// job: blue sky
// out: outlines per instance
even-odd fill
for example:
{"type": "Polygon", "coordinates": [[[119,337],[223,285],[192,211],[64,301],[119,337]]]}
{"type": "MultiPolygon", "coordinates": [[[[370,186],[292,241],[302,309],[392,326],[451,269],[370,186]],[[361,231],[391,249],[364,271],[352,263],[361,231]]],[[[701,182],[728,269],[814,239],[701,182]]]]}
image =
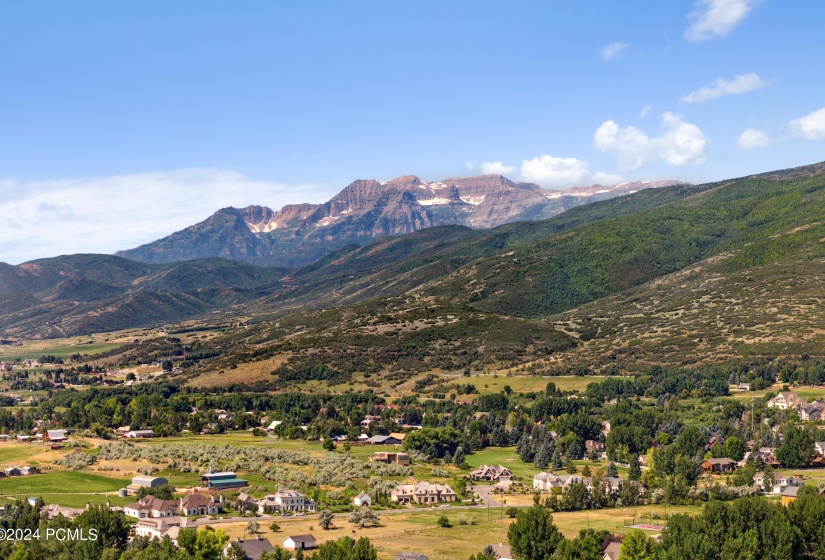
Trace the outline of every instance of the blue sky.
{"type": "Polygon", "coordinates": [[[825,160],[825,104],[821,23],[825,18],[825,3],[758,0],[467,2],[257,2],[19,2],[0,5],[0,196],[0,260],[12,263],[70,252],[111,252],[155,239],[203,219],[220,206],[324,201],[352,180],[414,174],[428,180],[493,171],[553,188],[623,180],[670,178],[701,182],[825,160]]]}

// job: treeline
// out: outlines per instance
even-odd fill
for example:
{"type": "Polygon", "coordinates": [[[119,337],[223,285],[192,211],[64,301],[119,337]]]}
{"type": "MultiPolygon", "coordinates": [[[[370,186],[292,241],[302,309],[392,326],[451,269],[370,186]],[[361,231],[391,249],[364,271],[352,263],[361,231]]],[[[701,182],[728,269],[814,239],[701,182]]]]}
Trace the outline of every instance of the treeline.
{"type": "MultiPolygon", "coordinates": [[[[797,500],[786,506],[757,497],[746,497],[727,502],[710,501],[698,515],[674,514],[669,517],[660,542],[650,538],[641,530],[633,530],[625,535],[621,545],[620,558],[630,560],[677,560],[692,559],[715,560],[741,559],[758,560],[821,560],[825,551],[825,534],[822,530],[822,521],[825,517],[825,500],[815,487],[800,488],[797,500]]],[[[565,539],[553,522],[551,512],[538,504],[531,509],[518,511],[516,521],[508,528],[508,538],[514,557],[524,560],[603,560],[602,545],[609,537],[606,531],[581,530],[577,538],[565,539]]],[[[470,560],[488,560],[496,557],[488,547],[478,555],[472,556],[470,560]]]]}

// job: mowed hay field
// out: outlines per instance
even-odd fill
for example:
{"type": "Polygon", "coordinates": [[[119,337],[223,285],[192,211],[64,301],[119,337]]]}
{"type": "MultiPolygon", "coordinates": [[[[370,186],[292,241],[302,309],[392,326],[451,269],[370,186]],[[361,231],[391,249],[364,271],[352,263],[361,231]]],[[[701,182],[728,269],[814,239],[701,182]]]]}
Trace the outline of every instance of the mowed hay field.
{"type": "MultiPolygon", "coordinates": [[[[356,538],[367,536],[377,549],[380,560],[392,560],[399,551],[421,552],[433,560],[462,560],[481,551],[486,544],[507,543],[507,529],[513,521],[504,514],[504,508],[450,508],[406,509],[405,511],[391,514],[381,514],[380,521],[383,526],[359,529],[347,522],[347,515],[335,516],[333,530],[323,531],[317,524],[317,517],[277,519],[281,530],[273,533],[269,528],[270,520],[259,520],[259,533],[277,546],[282,545],[285,537],[289,535],[311,533],[321,542],[346,536],[356,538]],[[476,525],[458,525],[458,515],[476,518],[476,525]],[[445,514],[453,526],[445,528],[437,526],[437,518],[445,514]]],[[[664,516],[664,506],[645,506],[643,507],[607,509],[584,512],[564,512],[553,514],[554,523],[568,539],[577,536],[580,530],[589,527],[596,530],[606,530],[617,534],[630,530],[625,524],[641,521],[643,515],[647,521],[652,513],[664,516]]],[[[245,522],[215,525],[233,537],[244,537],[245,522]]],[[[684,513],[695,514],[701,511],[701,506],[668,507],[668,513],[684,513]]]]}
{"type": "Polygon", "coordinates": [[[565,391],[584,391],[589,384],[600,382],[607,378],[603,376],[552,376],[504,375],[472,375],[468,377],[455,378],[458,382],[464,384],[469,383],[475,385],[480,394],[489,394],[501,392],[505,386],[509,386],[513,392],[520,393],[536,392],[540,393],[544,392],[548,383],[553,382],[558,390],[565,391]]]}

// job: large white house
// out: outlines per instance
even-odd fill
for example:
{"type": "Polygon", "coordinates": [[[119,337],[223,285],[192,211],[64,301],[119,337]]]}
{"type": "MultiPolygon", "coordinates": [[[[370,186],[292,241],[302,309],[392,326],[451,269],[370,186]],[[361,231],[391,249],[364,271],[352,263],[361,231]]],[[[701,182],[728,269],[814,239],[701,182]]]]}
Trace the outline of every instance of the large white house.
{"type": "Polygon", "coordinates": [[[784,390],[768,401],[767,406],[773,408],[777,408],[781,410],[792,409],[794,410],[800,407],[807,405],[807,401],[797,395],[796,393],[784,390]]]}
{"type": "Polygon", "coordinates": [[[442,502],[451,502],[456,501],[457,497],[456,493],[447,485],[431,484],[432,483],[422,481],[414,484],[400,485],[393,489],[391,493],[391,500],[400,504],[404,505],[412,503],[427,504],[432,504],[442,502]]]}
{"type": "Polygon", "coordinates": [[[127,504],[123,507],[125,515],[139,519],[158,518],[176,516],[179,514],[179,502],[176,500],[163,500],[154,496],[148,495],[132,503],[127,504]]]}
{"type": "Polygon", "coordinates": [[[301,492],[292,490],[282,490],[274,494],[268,495],[263,499],[258,501],[258,510],[260,514],[276,511],[304,511],[313,512],[317,510],[317,503],[308,498],[301,492]]]}
{"type": "Polygon", "coordinates": [[[135,526],[135,535],[142,536],[152,539],[157,538],[162,540],[165,537],[169,537],[173,544],[178,545],[178,538],[180,530],[187,528],[192,528],[197,529],[193,522],[185,517],[174,516],[172,517],[141,519],[135,526]]]}

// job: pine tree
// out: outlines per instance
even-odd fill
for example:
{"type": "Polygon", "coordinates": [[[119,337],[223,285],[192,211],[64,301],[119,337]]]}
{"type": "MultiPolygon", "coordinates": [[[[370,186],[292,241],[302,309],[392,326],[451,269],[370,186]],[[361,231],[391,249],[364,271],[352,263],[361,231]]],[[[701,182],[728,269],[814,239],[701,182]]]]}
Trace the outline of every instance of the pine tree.
{"type": "Polygon", "coordinates": [[[629,461],[629,465],[628,478],[633,481],[639,481],[641,477],[641,470],[638,455],[630,455],[629,461]]]}
{"type": "Polygon", "coordinates": [[[462,447],[458,447],[454,455],[453,460],[453,465],[460,467],[464,465],[465,461],[465,455],[464,451],[462,447]]]}
{"type": "Polygon", "coordinates": [[[552,456],[548,447],[543,445],[539,450],[535,458],[535,465],[537,469],[544,470],[549,464],[552,456]]]}
{"type": "Polygon", "coordinates": [[[612,460],[607,467],[606,472],[606,476],[611,477],[617,477],[618,475],[618,471],[616,465],[612,460]]]}
{"type": "Polygon", "coordinates": [[[559,450],[557,448],[553,453],[551,461],[551,466],[553,470],[556,470],[562,468],[563,464],[562,460],[562,456],[559,450]]]}

